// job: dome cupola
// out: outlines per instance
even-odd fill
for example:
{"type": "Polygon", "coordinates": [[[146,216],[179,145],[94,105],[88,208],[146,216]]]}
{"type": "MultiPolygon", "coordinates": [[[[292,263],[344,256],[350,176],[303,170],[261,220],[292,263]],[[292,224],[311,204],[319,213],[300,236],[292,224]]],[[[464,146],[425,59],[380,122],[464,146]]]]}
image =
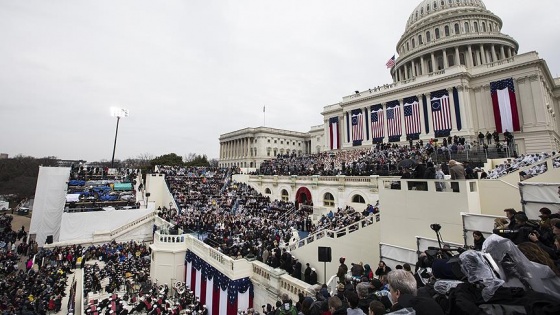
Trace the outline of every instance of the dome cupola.
{"type": "Polygon", "coordinates": [[[407,81],[417,76],[424,75],[444,70],[450,67],[462,65],[468,69],[478,66],[513,57],[518,52],[518,43],[511,37],[501,33],[502,22],[500,18],[489,11],[481,0],[424,0],[413,10],[406,24],[405,31],[397,44],[396,48],[399,55],[394,66],[391,70],[394,82],[407,81]]]}

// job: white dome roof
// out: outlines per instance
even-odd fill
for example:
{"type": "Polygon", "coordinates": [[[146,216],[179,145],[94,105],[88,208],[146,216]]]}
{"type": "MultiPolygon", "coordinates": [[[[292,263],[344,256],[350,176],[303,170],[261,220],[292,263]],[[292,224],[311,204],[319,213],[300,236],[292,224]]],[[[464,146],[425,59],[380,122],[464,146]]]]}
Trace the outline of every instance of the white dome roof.
{"type": "Polygon", "coordinates": [[[422,19],[427,17],[432,14],[436,12],[452,8],[463,7],[473,7],[482,9],[486,10],[484,3],[480,0],[423,0],[413,11],[409,18],[407,22],[406,29],[407,29],[413,24],[422,19]]]}

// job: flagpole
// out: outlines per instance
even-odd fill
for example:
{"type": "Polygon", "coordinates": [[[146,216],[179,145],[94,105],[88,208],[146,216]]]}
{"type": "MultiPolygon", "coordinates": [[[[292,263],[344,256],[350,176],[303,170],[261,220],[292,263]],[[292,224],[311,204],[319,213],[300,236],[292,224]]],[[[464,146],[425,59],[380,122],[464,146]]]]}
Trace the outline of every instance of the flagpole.
{"type": "Polygon", "coordinates": [[[263,107],[263,127],[267,126],[266,125],[266,109],[265,111],[266,107],[264,105],[263,107]]]}

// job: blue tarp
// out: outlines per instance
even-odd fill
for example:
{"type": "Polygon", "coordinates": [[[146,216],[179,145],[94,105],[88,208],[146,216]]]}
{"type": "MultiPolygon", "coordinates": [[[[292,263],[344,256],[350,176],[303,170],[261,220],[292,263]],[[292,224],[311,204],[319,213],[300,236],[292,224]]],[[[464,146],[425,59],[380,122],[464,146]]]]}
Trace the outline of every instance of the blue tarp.
{"type": "Polygon", "coordinates": [[[68,183],[69,186],[83,186],[85,185],[85,181],[83,180],[70,180],[68,183]]]}

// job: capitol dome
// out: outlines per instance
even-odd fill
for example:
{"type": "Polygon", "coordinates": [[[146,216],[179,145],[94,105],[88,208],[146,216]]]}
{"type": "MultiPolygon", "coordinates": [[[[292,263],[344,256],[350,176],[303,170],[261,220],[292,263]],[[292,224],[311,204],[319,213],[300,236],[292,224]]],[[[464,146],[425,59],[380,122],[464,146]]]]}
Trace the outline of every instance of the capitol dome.
{"type": "Polygon", "coordinates": [[[501,33],[502,20],[486,8],[485,4],[480,0],[424,0],[413,10],[406,24],[405,31],[397,44],[396,49],[399,55],[391,72],[394,82],[408,81],[422,75],[427,75],[444,70],[451,67],[462,66],[468,69],[510,58],[516,55],[519,47],[518,43],[512,38],[501,33]]]}
{"type": "Polygon", "coordinates": [[[478,0],[423,0],[414,10],[410,16],[405,27],[409,28],[413,24],[421,19],[429,17],[431,14],[438,13],[443,10],[461,7],[468,7],[479,8],[486,11],[486,7],[482,1],[478,0]]]}

